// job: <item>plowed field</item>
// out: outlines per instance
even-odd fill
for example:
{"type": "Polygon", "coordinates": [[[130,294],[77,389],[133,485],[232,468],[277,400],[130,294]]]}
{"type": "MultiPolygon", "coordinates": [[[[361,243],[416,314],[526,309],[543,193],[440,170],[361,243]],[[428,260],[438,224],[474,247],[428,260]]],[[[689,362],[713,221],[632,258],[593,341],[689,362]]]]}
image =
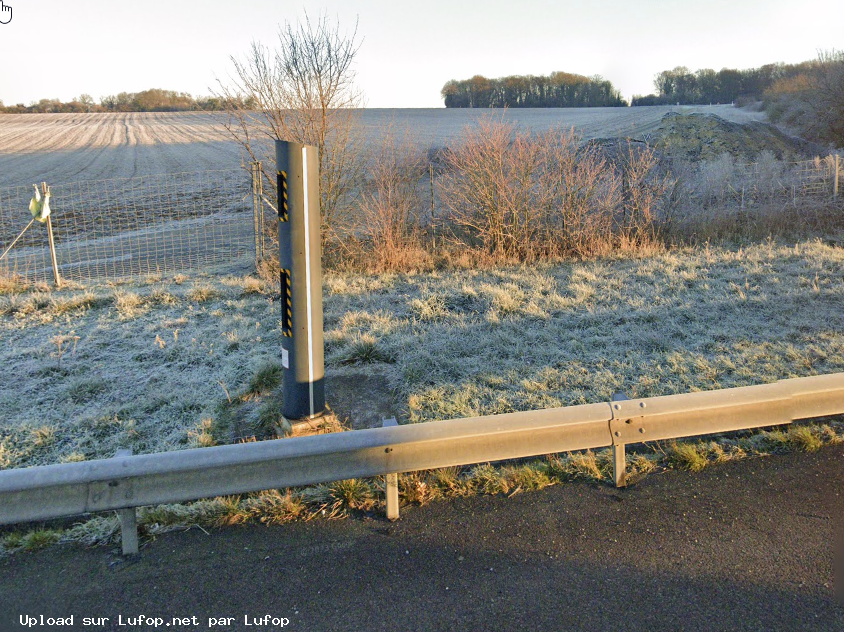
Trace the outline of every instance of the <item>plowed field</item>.
{"type": "MultiPolygon", "coordinates": [[[[228,138],[217,117],[208,113],[119,113],[115,114],[0,114],[0,187],[26,185],[45,180],[52,185],[76,181],[237,167],[241,161],[238,145],[228,138]]],[[[656,106],[632,108],[527,109],[509,110],[379,109],[364,110],[362,117],[365,138],[373,140],[390,128],[401,138],[406,132],[425,146],[442,146],[454,139],[464,127],[485,116],[500,116],[519,125],[541,130],[554,126],[575,127],[585,138],[626,136],[641,137],[654,130],[667,112],[708,112],[736,122],[765,119],[763,114],[728,106],[694,107],[689,106],[669,107],[656,106]]]]}
{"type": "Polygon", "coordinates": [[[43,180],[52,185],[81,180],[94,180],[155,174],[230,168],[239,165],[239,149],[235,143],[227,139],[217,120],[207,113],[120,113],[116,114],[46,114],[0,115],[0,186],[26,185],[43,180]]]}

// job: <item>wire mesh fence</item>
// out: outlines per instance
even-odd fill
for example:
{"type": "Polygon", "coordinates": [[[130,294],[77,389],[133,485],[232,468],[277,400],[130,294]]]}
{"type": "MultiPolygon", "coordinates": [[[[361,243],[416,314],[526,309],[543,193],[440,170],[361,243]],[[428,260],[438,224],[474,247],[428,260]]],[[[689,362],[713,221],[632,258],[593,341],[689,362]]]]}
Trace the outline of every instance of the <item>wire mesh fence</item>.
{"type": "Polygon", "coordinates": [[[683,173],[682,184],[690,205],[696,208],[729,207],[744,209],[765,205],[798,206],[806,202],[837,203],[841,201],[842,164],[839,156],[834,155],[796,162],[789,162],[778,159],[771,153],[763,152],[755,163],[740,163],[732,156],[726,153],[714,160],[702,161],[683,173]]]}
{"type": "MultiPolygon", "coordinates": [[[[273,190],[264,191],[260,163],[254,163],[251,177],[242,169],[178,173],[71,183],[51,187],[52,222],[58,275],[63,279],[85,281],[212,269],[232,272],[249,269],[263,258],[274,227],[273,190]]],[[[701,164],[687,186],[688,202],[701,209],[726,203],[742,210],[758,204],[799,204],[803,199],[831,199],[840,202],[844,166],[839,156],[826,157],[792,164],[772,159],[744,165],[728,157],[701,164]]],[[[0,187],[0,249],[16,243],[0,261],[0,276],[19,276],[32,281],[50,280],[54,275],[46,226],[35,222],[21,235],[31,218],[28,207],[34,192],[31,187],[0,187]]],[[[431,173],[431,209],[436,182],[431,173]]]]}
{"type": "MultiPolygon", "coordinates": [[[[244,267],[254,265],[256,253],[254,208],[249,177],[243,170],[216,170],[70,183],[51,187],[52,222],[59,273],[63,279],[83,281],[196,270],[217,266],[244,267]]],[[[34,223],[0,262],[0,275],[22,277],[32,281],[52,279],[53,273],[46,229],[42,224],[34,223]]],[[[28,206],[34,192],[31,187],[0,188],[0,244],[4,249],[19,235],[31,218],[28,206]]]]}

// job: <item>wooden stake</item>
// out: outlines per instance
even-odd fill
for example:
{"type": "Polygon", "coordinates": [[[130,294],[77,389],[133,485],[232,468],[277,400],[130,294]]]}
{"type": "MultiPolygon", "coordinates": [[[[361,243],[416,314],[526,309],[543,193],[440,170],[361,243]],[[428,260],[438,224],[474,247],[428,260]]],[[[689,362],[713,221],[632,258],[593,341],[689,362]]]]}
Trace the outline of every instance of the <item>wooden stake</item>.
{"type": "Polygon", "coordinates": [[[436,252],[436,234],[435,211],[435,190],[433,162],[429,162],[430,185],[431,197],[431,221],[433,241],[433,247],[436,252]]]}
{"type": "MultiPolygon", "coordinates": [[[[49,214],[46,220],[47,227],[48,238],[55,283],[56,287],[61,287],[62,284],[58,266],[51,220],[51,216],[49,214]]],[[[42,193],[46,202],[46,197],[49,191],[49,187],[47,186],[46,182],[42,182],[42,193]]]]}
{"type": "Polygon", "coordinates": [[[253,203],[253,210],[255,249],[255,259],[256,271],[260,269],[260,260],[261,256],[260,247],[260,232],[262,227],[259,223],[258,196],[259,194],[258,189],[257,174],[260,164],[254,161],[251,164],[252,191],[253,203]]]}

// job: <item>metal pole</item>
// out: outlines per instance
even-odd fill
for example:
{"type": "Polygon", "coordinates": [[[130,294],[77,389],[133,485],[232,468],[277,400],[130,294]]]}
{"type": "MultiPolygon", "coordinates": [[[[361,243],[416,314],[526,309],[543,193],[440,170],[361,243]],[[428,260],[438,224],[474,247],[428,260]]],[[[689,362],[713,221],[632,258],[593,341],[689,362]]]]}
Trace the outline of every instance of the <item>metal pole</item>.
{"type": "MultiPolygon", "coordinates": [[[[137,513],[134,507],[118,509],[117,511],[121,526],[121,530],[122,552],[124,556],[136,555],[139,551],[139,541],[137,525],[137,513]]],[[[132,449],[119,449],[114,457],[126,457],[132,455],[132,449]]]]}
{"type": "MultiPolygon", "coordinates": [[[[386,516],[388,520],[393,521],[399,519],[400,515],[398,477],[398,473],[389,473],[385,475],[385,490],[386,516]]],[[[396,427],[398,424],[394,416],[393,418],[382,420],[382,427],[396,427]]],[[[391,452],[392,450],[387,448],[391,452]]]]}
{"type": "Polygon", "coordinates": [[[282,415],[289,419],[315,418],[325,413],[323,322],[321,265],[320,207],[318,152],[316,147],[276,140],[280,272],[282,315],[282,365],[284,369],[282,415]]]}

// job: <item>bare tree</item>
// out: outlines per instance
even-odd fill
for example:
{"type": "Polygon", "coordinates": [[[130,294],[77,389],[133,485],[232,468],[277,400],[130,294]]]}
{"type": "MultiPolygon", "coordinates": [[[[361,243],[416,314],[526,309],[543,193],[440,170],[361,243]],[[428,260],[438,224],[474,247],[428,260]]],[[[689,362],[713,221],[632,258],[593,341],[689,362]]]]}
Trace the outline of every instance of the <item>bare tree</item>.
{"type": "MultiPolygon", "coordinates": [[[[216,94],[225,104],[224,126],[252,161],[263,161],[265,173],[274,173],[274,140],[284,140],[316,146],[319,152],[321,206],[324,234],[330,231],[346,197],[350,194],[359,171],[359,109],[363,106],[363,94],[355,87],[353,61],[359,49],[356,24],[351,34],[344,33],[323,14],[312,23],[306,15],[304,21],[294,26],[288,22],[279,27],[277,48],[271,49],[255,41],[245,58],[231,57],[234,73],[229,86],[219,81],[220,93],[216,94]]],[[[267,178],[274,186],[276,180],[267,178]]]]}
{"type": "Polygon", "coordinates": [[[818,69],[816,75],[815,98],[809,102],[815,116],[819,119],[822,130],[818,135],[825,141],[838,146],[844,146],[844,51],[833,50],[818,53],[818,69]]]}

